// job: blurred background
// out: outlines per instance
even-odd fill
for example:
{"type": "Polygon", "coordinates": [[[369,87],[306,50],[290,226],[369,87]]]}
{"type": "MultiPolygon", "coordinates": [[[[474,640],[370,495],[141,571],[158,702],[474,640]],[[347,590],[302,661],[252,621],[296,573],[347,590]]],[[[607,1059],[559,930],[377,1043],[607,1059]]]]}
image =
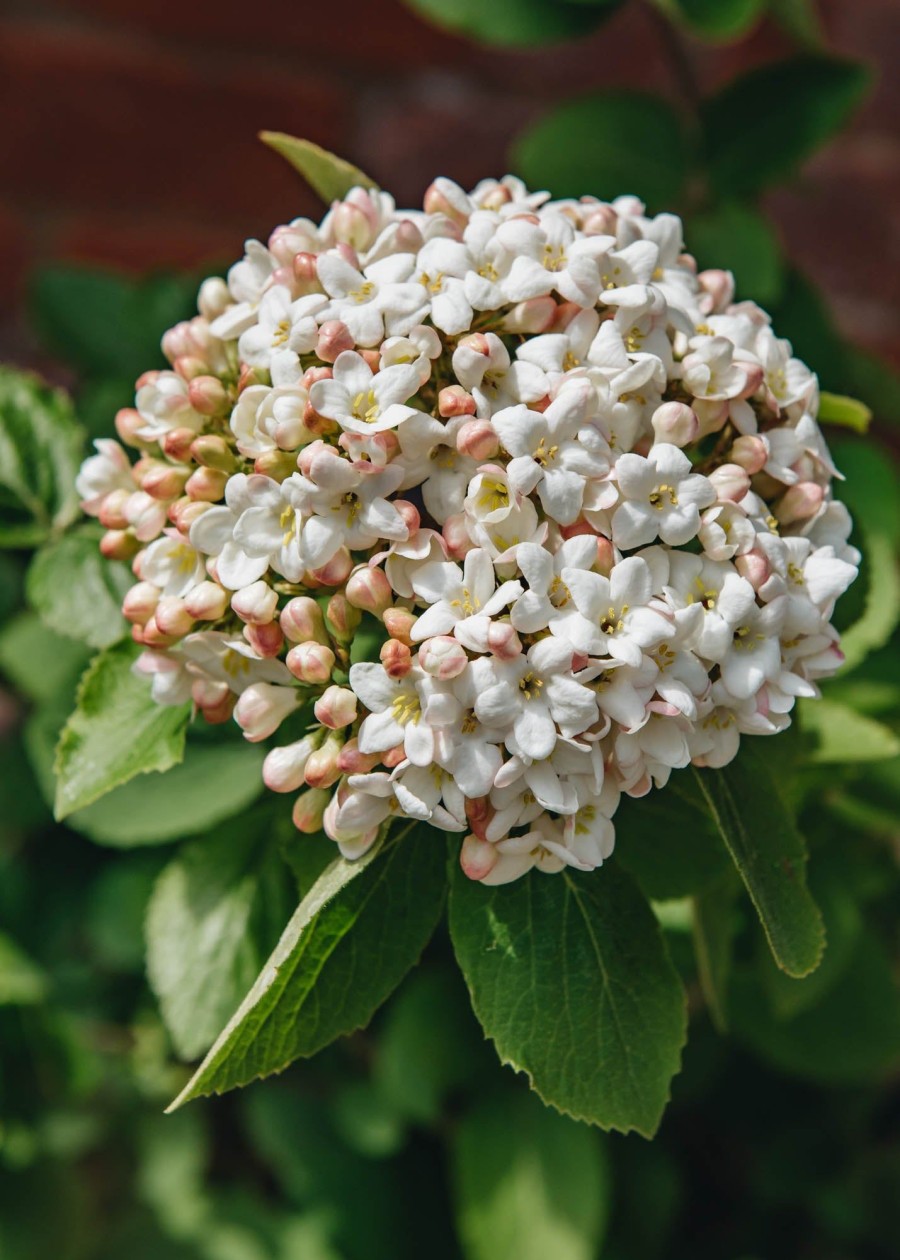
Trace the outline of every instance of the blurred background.
{"type": "MultiPolygon", "coordinates": [[[[234,4],[224,0],[6,0],[0,15],[0,362],[36,370],[72,391],[74,403],[0,367],[0,406],[74,436],[108,436],[141,371],[160,365],[160,333],[190,311],[199,277],[240,257],[243,239],[322,208],[295,172],[256,138],[262,128],[304,136],[355,161],[403,204],[415,204],[438,172],[467,185],[511,169],[559,194],[639,192],[652,210],[679,209],[701,264],[734,269],[740,296],[759,299],[832,391],[860,396],[874,411],[874,437],[829,428],[865,564],[838,613],[850,661],[816,710],[820,725],[779,737],[773,753],[811,849],[810,880],[829,932],[827,960],[808,982],[776,972],[749,904],[722,891],[724,856],[682,825],[676,852],[631,817],[615,854],[654,901],[691,999],[691,1040],[658,1138],[598,1134],[545,1109],[485,1046],[443,934],[369,1029],[267,1083],[162,1116],[215,1033],[148,985],[145,948],[174,940],[206,966],[195,978],[195,1002],[219,1028],[267,956],[308,878],[307,846],[273,802],[260,802],[258,766],[234,727],[217,729],[243,768],[196,800],[139,779],[57,826],[51,816],[53,748],[91,651],[29,608],[29,542],[3,534],[10,487],[0,466],[0,752],[0,1260],[479,1260],[895,1260],[900,1253],[900,796],[898,667],[900,484],[886,452],[900,434],[900,13],[898,0],[409,0],[234,4]],[[697,862],[720,917],[731,970],[712,1018],[691,943],[691,895],[697,862]],[[225,821],[209,826],[210,793],[225,821]]],[[[97,588],[113,624],[122,590],[97,588]]]]}

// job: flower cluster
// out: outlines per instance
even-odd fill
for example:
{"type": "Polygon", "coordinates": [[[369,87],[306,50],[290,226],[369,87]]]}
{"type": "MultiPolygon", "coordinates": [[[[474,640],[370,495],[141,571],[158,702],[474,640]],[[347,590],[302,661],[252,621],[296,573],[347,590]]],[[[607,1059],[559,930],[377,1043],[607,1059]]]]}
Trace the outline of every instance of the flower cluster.
{"type": "Polygon", "coordinates": [[[831,609],[857,572],[847,510],[831,495],[836,472],[816,420],[817,381],[753,302],[734,302],[730,273],[697,270],[675,215],[648,217],[637,199],[551,201],[509,177],[465,191],[443,178],[428,188],[422,210],[400,212],[386,193],[355,188],[317,224],[301,219],[275,229],[266,246],[253,240],[227,277],[201,285],[198,316],[164,334],[171,370],[147,372],[138,382],[135,406],[117,415],[119,438],[140,453],[134,464],[116,441],[100,441],[78,480],[85,510],[104,524],[103,554],[131,561],[137,580],[123,605],[158,703],[192,702],[210,723],[235,718],[249,741],[286,733],[264,762],[268,787],[297,795],[293,818],[303,832],[323,828],[349,858],[365,852],[391,817],[415,818],[464,835],[460,862],[470,878],[501,884],[530,870],[594,869],[611,853],[619,795],[642,796],[686,765],[722,766],[735,756],[741,735],[782,731],[797,697],[809,697],[842,660],[831,609]]]}

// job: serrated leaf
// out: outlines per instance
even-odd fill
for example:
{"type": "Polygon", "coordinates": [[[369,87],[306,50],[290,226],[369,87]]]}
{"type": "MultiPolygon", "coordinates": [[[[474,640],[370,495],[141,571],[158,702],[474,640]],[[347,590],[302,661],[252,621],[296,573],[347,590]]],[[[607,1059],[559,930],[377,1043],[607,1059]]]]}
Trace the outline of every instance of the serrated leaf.
{"type": "Polygon", "coordinates": [[[792,816],[783,802],[778,784],[761,757],[744,741],[739,758],[721,770],[693,770],[712,816],[757,911],[776,963],[788,974],[799,978],[811,972],[820,964],[825,942],[823,920],[806,886],[806,846],[792,816]]]}
{"type": "Polygon", "coordinates": [[[338,858],[319,879],[298,908],[255,983],[172,1108],[202,1095],[222,1092],[283,1069],[297,1058],[309,1057],[338,1037],[362,1027],[420,956],[438,921],[445,894],[445,846],[441,834],[423,825],[401,841],[389,841],[353,863],[338,858]]]}
{"type": "Polygon", "coordinates": [[[727,994],[732,962],[732,945],[737,926],[737,919],[735,903],[740,884],[734,872],[729,870],[696,894],[693,900],[693,940],[699,980],[712,1021],[721,1033],[727,1029],[727,994]]]}
{"type": "Polygon", "coordinates": [[[646,896],[657,901],[673,900],[693,894],[728,869],[728,860],[701,796],[695,801],[687,799],[681,793],[681,784],[670,783],[665,793],[654,792],[640,798],[623,797],[616,815],[616,860],[637,880],[646,896]]]}
{"type": "Polygon", "coordinates": [[[406,0],[410,7],[436,25],[485,44],[527,47],[576,38],[585,34],[601,23],[618,8],[622,0],[503,0],[492,0],[488,5],[480,0],[406,0]]]}
{"type": "Polygon", "coordinates": [[[622,92],[580,97],[555,108],[517,138],[512,151],[512,166],[532,188],[547,188],[557,197],[578,197],[589,194],[610,198],[626,193],[638,195],[660,210],[678,204],[686,175],[687,155],[681,124],[674,110],[658,98],[638,93],[622,92]]]}
{"type": "Polygon", "coordinates": [[[64,727],[58,744],[56,763],[57,785],[55,815],[59,821],[142,773],[165,770],[182,759],[190,705],[160,706],[153,701],[147,681],[134,675],[131,668],[140,650],[128,641],[105,650],[93,659],[79,685],[76,707],[64,727]]]}
{"type": "Polygon", "coordinates": [[[845,395],[834,394],[824,391],[820,394],[818,421],[851,429],[859,433],[866,433],[872,419],[871,409],[863,402],[845,395]]]}
{"type": "Polygon", "coordinates": [[[43,547],[34,557],[27,576],[27,598],[48,627],[65,636],[80,640],[96,648],[107,647],[121,639],[129,629],[121,611],[122,598],[135,580],[125,564],[106,560],[98,550],[98,532],[90,525],[75,530],[43,547]]]}
{"type": "Polygon", "coordinates": [[[803,730],[813,736],[814,744],[808,759],[812,764],[836,764],[840,765],[889,759],[900,755],[900,738],[887,726],[846,706],[828,699],[818,700],[801,700],[798,705],[798,714],[803,730]]]}
{"type": "Polygon", "coordinates": [[[611,1188],[609,1168],[599,1134],[544,1107],[536,1096],[525,1091],[502,1090],[478,1102],[465,1114],[456,1129],[452,1151],[457,1228],[466,1260],[593,1260],[598,1254],[610,1211],[611,1188]]]}
{"type": "Polygon", "coordinates": [[[343,199],[352,188],[358,186],[368,189],[377,189],[377,184],[354,165],[309,141],[278,132],[264,131],[259,134],[262,141],[286,159],[297,170],[316,193],[327,203],[343,199]]]}
{"type": "Polygon", "coordinates": [[[590,874],[564,872],[550,877],[534,872],[510,885],[488,888],[468,880],[454,863],[450,899],[450,927],[454,948],[468,986],[475,1013],[503,1062],[526,1074],[537,1093],[557,1110],[607,1129],[636,1130],[649,1137],[656,1130],[669,1096],[670,1080],[678,1070],[686,1032],[684,993],[652,911],[632,879],[612,863],[590,874]]]}
{"type": "Polygon", "coordinates": [[[871,78],[867,69],[858,63],[808,54],[777,63],[769,63],[738,78],[703,103],[701,112],[708,172],[715,188],[724,198],[752,195],[787,176],[841,129],[863,98],[871,78]]]}
{"type": "Polygon", "coordinates": [[[51,390],[35,377],[0,366],[0,547],[31,547],[72,522],[78,514],[79,506],[75,482],[81,459],[84,434],[75,419],[70,400],[62,391],[51,390]]]}
{"type": "Polygon", "coordinates": [[[780,299],[785,279],[784,266],[781,247],[773,229],[766,218],[756,208],[735,202],[726,202],[718,207],[690,219],[687,231],[688,248],[696,257],[700,268],[715,267],[733,271],[737,293],[740,298],[751,298],[768,306],[780,299]]]}

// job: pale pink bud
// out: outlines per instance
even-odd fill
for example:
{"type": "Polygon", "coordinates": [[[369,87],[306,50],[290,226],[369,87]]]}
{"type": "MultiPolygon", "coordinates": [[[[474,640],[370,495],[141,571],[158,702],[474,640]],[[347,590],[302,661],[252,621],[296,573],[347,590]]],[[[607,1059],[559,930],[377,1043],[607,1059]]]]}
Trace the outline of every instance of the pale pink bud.
{"type": "Polygon", "coordinates": [[[768,447],[764,439],[757,435],[741,435],[735,440],[729,453],[731,461],[740,466],[751,476],[761,471],[764,467],[768,459],[768,447]]]}
{"type": "Polygon", "coordinates": [[[487,636],[487,645],[492,654],[502,660],[512,660],[522,652],[521,640],[513,627],[507,622],[492,622],[489,626],[487,636]]]}
{"type": "Polygon", "coordinates": [[[136,554],[140,547],[138,540],[129,530],[109,530],[102,537],[99,544],[100,553],[107,559],[120,560],[129,560],[136,554]]]}
{"type": "Polygon", "coordinates": [[[346,324],[339,320],[328,320],[320,326],[316,349],[316,355],[326,363],[334,363],[341,353],[353,349],[355,345],[355,341],[346,324]]]}
{"type": "Polygon", "coordinates": [[[176,358],[173,364],[173,368],[184,380],[189,381],[195,377],[208,373],[208,365],[204,359],[197,355],[185,355],[176,358]]]}
{"type": "Polygon", "coordinates": [[[351,266],[356,270],[360,270],[360,260],[355,250],[347,242],[337,242],[334,247],[335,251],[351,266]]]}
{"type": "Polygon", "coordinates": [[[335,207],[331,216],[331,229],[336,240],[348,243],[356,250],[366,250],[373,240],[372,225],[360,207],[345,200],[335,207]]]}
{"type": "Polygon", "coordinates": [[[442,533],[449,559],[461,560],[474,545],[468,532],[465,515],[461,513],[449,516],[444,523],[442,533]]]}
{"type": "Polygon", "coordinates": [[[463,423],[457,434],[457,448],[460,453],[482,462],[490,459],[497,455],[500,449],[498,437],[490,421],[486,419],[477,419],[463,423]]]}
{"type": "Polygon", "coordinates": [[[316,718],[322,725],[331,729],[338,730],[350,725],[355,721],[357,715],[358,701],[354,692],[348,688],[335,685],[330,685],[314,704],[314,713],[316,718]]]}
{"type": "Polygon", "coordinates": [[[396,235],[394,239],[396,250],[400,253],[418,253],[424,244],[424,239],[418,227],[410,219],[404,219],[395,224],[396,235]]]}
{"type": "Polygon", "coordinates": [[[115,426],[118,437],[126,445],[139,448],[142,444],[142,440],[138,435],[138,430],[144,428],[145,422],[137,411],[133,408],[123,408],[118,411],[115,418],[115,426]]]}
{"type": "Polygon", "coordinates": [[[284,481],[297,470],[296,458],[290,453],[274,449],[263,452],[257,456],[254,462],[254,471],[258,474],[266,476],[280,483],[284,481]]]}
{"type": "Polygon", "coordinates": [[[218,707],[230,693],[228,684],[223,681],[203,677],[194,679],[191,688],[192,698],[199,708],[204,710],[218,707]]]}
{"type": "Polygon", "coordinates": [[[618,218],[617,212],[609,205],[600,204],[592,207],[585,212],[582,222],[582,231],[586,236],[599,235],[616,235],[618,218]]]}
{"type": "Polygon", "coordinates": [[[460,852],[460,865],[465,875],[472,880],[479,881],[485,878],[495,867],[499,858],[499,854],[493,844],[474,835],[470,834],[465,837],[460,852]]]}
{"type": "Polygon", "coordinates": [[[234,712],[235,719],[250,742],[257,742],[266,738],[275,732],[281,724],[296,708],[301,698],[295,688],[266,683],[253,683],[242,692],[238,699],[234,712]]]}
{"type": "Polygon", "coordinates": [[[418,508],[412,503],[406,500],[398,499],[393,501],[393,505],[402,518],[411,536],[420,528],[421,520],[420,514],[418,508]]]}
{"type": "Polygon", "coordinates": [[[446,418],[462,415],[474,415],[476,410],[476,403],[474,397],[460,385],[451,385],[441,389],[438,395],[438,410],[441,417],[446,418]]]}
{"type": "Polygon", "coordinates": [[[404,744],[400,744],[395,747],[383,753],[381,759],[382,763],[386,769],[393,769],[406,759],[406,754],[404,744]]]}
{"type": "Polygon", "coordinates": [[[736,556],[734,562],[737,571],[743,577],[757,590],[767,581],[771,573],[770,563],[764,553],[756,548],[744,554],[736,556]]]}
{"type": "Polygon", "coordinates": [[[148,582],[139,582],[128,590],[124,597],[122,609],[124,617],[133,624],[144,625],[154,613],[159,599],[160,592],[156,586],[148,582]]]}
{"type": "Polygon", "coordinates": [[[338,761],[343,741],[337,734],[330,734],[326,739],[324,744],[310,755],[305,768],[305,781],[310,788],[330,788],[341,776],[338,761]]]}
{"type": "Polygon", "coordinates": [[[494,810],[488,797],[466,799],[465,804],[466,817],[473,832],[480,838],[485,838],[486,829],[494,815],[494,810]]]}
{"type": "Polygon", "coordinates": [[[211,725],[220,725],[230,721],[233,716],[237,697],[225,687],[224,694],[216,704],[198,705],[205,721],[211,725]]]}
{"type": "Polygon", "coordinates": [[[416,614],[401,606],[385,609],[382,618],[383,622],[391,638],[395,639],[411,647],[411,630],[417,618],[416,614]]]}
{"type": "Polygon", "coordinates": [[[159,600],[154,615],[158,627],[164,635],[180,638],[189,632],[193,624],[193,619],[187,610],[184,600],[179,597],[162,595],[159,600]]]}
{"type": "Polygon", "coordinates": [[[215,582],[209,581],[203,581],[191,590],[185,597],[185,607],[193,618],[198,621],[211,621],[220,619],[224,615],[229,603],[228,592],[215,582]]]}
{"type": "Polygon", "coordinates": [[[262,775],[264,783],[270,790],[281,793],[296,791],[303,786],[305,779],[304,775],[306,764],[316,745],[313,737],[307,736],[300,740],[285,746],[273,748],[264,759],[262,775]]]}
{"type": "Polygon", "coordinates": [[[418,664],[430,675],[442,682],[459,676],[468,666],[468,656],[461,644],[452,636],[440,635],[425,641],[419,649],[418,664]]]}
{"type": "Polygon", "coordinates": [[[192,474],[185,485],[185,491],[192,500],[206,502],[217,502],[222,499],[228,479],[228,473],[217,469],[201,467],[192,474]]]}
{"type": "Polygon", "coordinates": [[[764,378],[764,371],[761,364],[742,360],[736,360],[740,367],[744,370],[746,377],[746,384],[738,397],[744,399],[752,397],[762,386],[764,378]]]}
{"type": "Polygon", "coordinates": [[[380,616],[393,602],[394,594],[389,582],[382,569],[372,566],[362,566],[350,575],[347,581],[345,593],[348,601],[354,607],[380,616]]]}
{"type": "Polygon", "coordinates": [[[141,489],[153,498],[162,501],[171,500],[182,494],[191,474],[189,469],[172,465],[156,464],[148,469],[141,479],[141,489]]]}
{"type": "Polygon", "coordinates": [[[600,573],[608,577],[616,562],[615,550],[610,539],[598,535],[597,542],[597,559],[593,567],[600,573]]]}
{"type": "Polygon", "coordinates": [[[210,277],[201,284],[198,295],[198,309],[201,315],[211,322],[224,312],[232,300],[226,282],[220,277],[210,277]]]}
{"type": "Polygon", "coordinates": [[[294,643],[305,643],[312,641],[322,644],[329,643],[322,612],[315,600],[308,596],[298,596],[290,600],[282,610],[279,619],[280,625],[287,639],[294,643]]]}
{"type": "Polygon", "coordinates": [[[359,751],[357,738],[353,737],[344,744],[338,758],[338,766],[343,775],[367,773],[374,769],[380,762],[380,754],[364,754],[359,751]]]}
{"type": "Polygon", "coordinates": [[[719,502],[739,502],[746,494],[750,487],[750,479],[745,469],[737,464],[724,464],[712,471],[709,475],[709,479],[716,491],[719,502]]]}
{"type": "Polygon", "coordinates": [[[296,289],[301,296],[321,291],[321,286],[318,278],[316,260],[316,255],[307,251],[301,251],[294,256],[292,266],[296,289]]]}
{"type": "Polygon", "coordinates": [[[312,572],[312,576],[320,585],[333,587],[342,585],[348,578],[353,568],[353,561],[349,551],[346,547],[341,547],[327,564],[312,572]]]}
{"type": "Polygon", "coordinates": [[[534,335],[546,332],[553,324],[556,318],[557,304],[550,295],[525,300],[515,305],[507,315],[504,321],[504,331],[516,334],[534,335]]]}
{"type": "Polygon", "coordinates": [[[391,678],[398,679],[404,677],[409,673],[412,666],[412,654],[409,646],[394,639],[389,639],[381,646],[379,654],[380,660],[386,672],[391,678]]]}
{"type": "Polygon", "coordinates": [[[806,481],[791,486],[774,507],[774,514],[781,525],[788,525],[808,519],[816,514],[822,504],[825,493],[823,487],[813,482],[806,481]]]}
{"type": "Polygon", "coordinates": [[[468,334],[460,338],[458,343],[460,348],[465,348],[473,353],[482,355],[484,358],[489,359],[491,354],[491,345],[484,333],[477,332],[468,334]]]}
{"type": "Polygon", "coordinates": [[[259,656],[266,659],[274,658],[279,656],[284,645],[284,636],[277,622],[273,621],[269,623],[260,625],[249,624],[244,626],[242,634],[245,639],[259,656]]]}
{"type": "Polygon", "coordinates": [[[426,213],[443,215],[461,228],[467,224],[471,211],[471,207],[466,196],[458,186],[444,177],[438,177],[426,190],[423,200],[423,207],[426,213]]]}
{"type": "Polygon", "coordinates": [[[202,415],[210,417],[226,414],[230,408],[230,397],[225,387],[217,377],[210,375],[203,375],[192,378],[188,388],[188,399],[193,409],[202,415]]]}
{"type": "Polygon", "coordinates": [[[326,625],[334,638],[340,642],[349,643],[360,624],[362,619],[361,612],[351,604],[345,595],[341,592],[337,592],[329,598],[325,611],[326,625]]]}
{"type": "Polygon", "coordinates": [[[193,523],[211,507],[211,503],[204,501],[192,501],[186,497],[169,506],[169,518],[183,535],[187,536],[193,523]]]}
{"type": "Polygon", "coordinates": [[[329,681],[336,660],[334,651],[326,645],[312,640],[295,645],[287,654],[285,662],[292,675],[300,681],[309,684],[320,684],[329,681]]]}
{"type": "Polygon", "coordinates": [[[231,609],[246,623],[262,625],[273,621],[277,612],[278,597],[273,588],[261,579],[235,592],[231,600],[231,609]]]}
{"type": "Polygon", "coordinates": [[[242,364],[238,378],[237,389],[238,396],[247,388],[263,383],[262,378],[262,373],[248,364],[242,364]]]}
{"type": "Polygon", "coordinates": [[[694,441],[699,433],[699,423],[696,415],[692,409],[684,403],[670,402],[663,404],[654,411],[651,421],[656,441],[671,444],[681,448],[694,441]]]}
{"type": "Polygon", "coordinates": [[[720,311],[730,304],[734,295],[734,277],[730,272],[718,269],[700,271],[697,278],[702,290],[711,297],[712,305],[711,310],[720,311]]]}
{"type": "Polygon", "coordinates": [[[170,459],[178,463],[187,463],[191,460],[190,449],[197,435],[193,430],[184,427],[172,429],[162,435],[159,445],[164,454],[170,459]]]}
{"type": "Polygon", "coordinates": [[[313,834],[321,831],[324,813],[330,799],[330,793],[323,789],[309,789],[300,794],[296,800],[292,812],[292,820],[296,828],[303,834],[313,834]]]}
{"type": "Polygon", "coordinates": [[[575,303],[567,302],[557,304],[552,327],[553,332],[561,332],[565,330],[575,317],[581,313],[583,308],[575,303]]]}
{"type": "Polygon", "coordinates": [[[206,434],[199,437],[192,443],[191,454],[194,460],[201,466],[229,473],[235,470],[237,463],[235,456],[228,443],[222,436],[213,434],[206,434]]]}
{"type": "Polygon", "coordinates": [[[130,522],[128,518],[126,509],[131,497],[131,493],[123,488],[112,491],[106,495],[96,511],[97,519],[107,529],[125,529],[130,522]]]}
{"type": "MultiPolygon", "coordinates": [[[[170,646],[176,641],[176,637],[164,634],[157,624],[154,615],[146,622],[141,631],[141,636],[139,641],[150,647],[165,647],[170,646]]],[[[134,626],[132,631],[138,631],[138,627],[134,626]]]]}

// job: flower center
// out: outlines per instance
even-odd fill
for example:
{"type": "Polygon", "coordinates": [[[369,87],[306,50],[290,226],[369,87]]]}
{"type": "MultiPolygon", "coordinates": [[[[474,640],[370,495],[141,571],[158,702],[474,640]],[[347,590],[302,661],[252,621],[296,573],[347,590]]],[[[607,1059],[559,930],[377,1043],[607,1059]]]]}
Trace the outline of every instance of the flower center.
{"type": "Polygon", "coordinates": [[[472,595],[468,588],[462,587],[462,597],[454,600],[450,601],[450,606],[456,608],[460,608],[465,616],[473,616],[481,606],[481,604],[477,597],[472,595]]]}
{"type": "Polygon", "coordinates": [[[375,288],[374,282],[366,280],[356,289],[347,294],[356,304],[361,304],[369,300],[373,293],[375,288]]]}
{"type": "Polygon", "coordinates": [[[479,506],[488,512],[493,512],[509,506],[509,491],[507,486],[496,480],[485,479],[482,483],[482,487],[479,499],[479,506]]]}
{"type": "Polygon", "coordinates": [[[533,671],[528,671],[522,678],[519,683],[519,688],[527,702],[538,697],[543,686],[543,680],[537,677],[533,671]]]}
{"type": "Polygon", "coordinates": [[[574,830],[577,835],[585,835],[590,833],[592,824],[596,817],[596,806],[592,804],[587,804],[580,809],[577,813],[574,820],[574,830]]]}
{"type": "Polygon", "coordinates": [[[559,576],[555,576],[549,588],[548,595],[550,602],[555,608],[559,609],[563,608],[569,604],[571,600],[571,593],[569,589],[559,576]]]}
{"type": "Polygon", "coordinates": [[[391,712],[394,719],[400,726],[404,726],[411,722],[417,724],[421,715],[421,705],[418,697],[415,693],[405,692],[393,699],[391,707],[391,712]]]}
{"type": "Polygon", "coordinates": [[[735,628],[733,639],[733,644],[736,650],[753,651],[756,649],[758,642],[764,640],[765,635],[759,632],[754,632],[750,626],[746,625],[735,628]]]}
{"type": "Polygon", "coordinates": [[[273,346],[282,346],[289,338],[291,326],[291,322],[287,317],[279,322],[273,332],[272,340],[273,346]]]}
{"type": "Polygon", "coordinates": [[[279,525],[284,531],[282,542],[282,546],[286,547],[290,545],[295,537],[299,537],[302,519],[300,510],[286,505],[279,518],[279,525]]]}
{"type": "Polygon", "coordinates": [[[788,578],[795,584],[801,586],[804,584],[804,577],[802,569],[794,563],[790,562],[787,567],[788,578]]]}
{"type": "Polygon", "coordinates": [[[463,718],[461,724],[461,733],[466,735],[473,734],[477,728],[478,724],[474,711],[470,709],[466,713],[463,718]]]}
{"type": "Polygon", "coordinates": [[[554,245],[548,242],[544,245],[543,252],[543,265],[546,270],[553,272],[558,272],[564,269],[567,264],[567,257],[564,248],[560,245],[554,245]]]}
{"type": "Polygon", "coordinates": [[[562,362],[562,371],[567,372],[573,370],[579,366],[581,361],[576,356],[573,351],[568,350],[564,356],[562,362]]]}
{"type": "Polygon", "coordinates": [[[542,437],[533,455],[534,460],[543,467],[546,467],[555,457],[559,449],[558,445],[546,446],[546,439],[542,437]]]}
{"type": "Polygon", "coordinates": [[[666,483],[662,483],[655,488],[649,495],[649,504],[658,511],[662,511],[666,504],[664,499],[668,498],[670,507],[678,507],[678,501],[676,488],[666,483]]]}
{"type": "Polygon", "coordinates": [[[628,605],[623,605],[620,615],[614,607],[610,607],[607,613],[601,620],[599,624],[601,631],[610,636],[623,630],[624,626],[624,618],[628,611],[628,605]]]}
{"type": "Polygon", "coordinates": [[[420,283],[430,292],[434,294],[438,293],[443,289],[444,272],[438,272],[433,277],[424,272],[420,278],[420,283]]]}
{"type": "Polygon", "coordinates": [[[378,405],[373,389],[357,394],[352,402],[352,413],[353,417],[369,424],[373,423],[378,419],[379,411],[378,405]]]}

